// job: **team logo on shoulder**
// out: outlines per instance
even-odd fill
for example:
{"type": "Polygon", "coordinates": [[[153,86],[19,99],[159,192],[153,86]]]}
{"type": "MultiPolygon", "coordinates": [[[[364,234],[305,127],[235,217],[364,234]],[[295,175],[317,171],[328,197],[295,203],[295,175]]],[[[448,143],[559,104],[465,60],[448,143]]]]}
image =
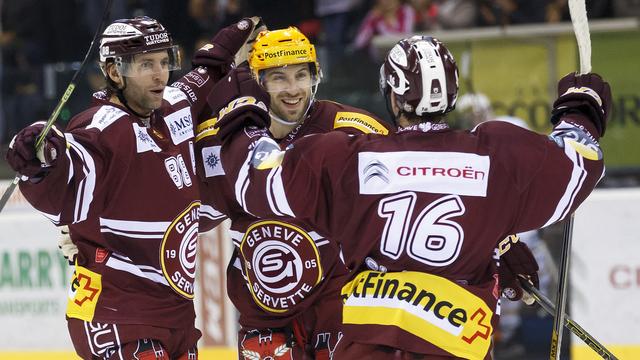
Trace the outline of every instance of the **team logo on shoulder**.
{"type": "Polygon", "coordinates": [[[172,289],[182,296],[189,299],[193,299],[194,295],[194,288],[196,265],[196,260],[198,229],[199,210],[200,202],[194,201],[179,215],[174,219],[165,232],[162,243],[160,257],[163,274],[172,289]]]}
{"type": "Polygon", "coordinates": [[[243,266],[253,299],[258,305],[269,312],[284,313],[304,299],[322,279],[322,270],[318,250],[311,236],[305,231],[294,225],[274,220],[258,221],[247,229],[240,245],[240,250],[243,260],[243,266]]]}

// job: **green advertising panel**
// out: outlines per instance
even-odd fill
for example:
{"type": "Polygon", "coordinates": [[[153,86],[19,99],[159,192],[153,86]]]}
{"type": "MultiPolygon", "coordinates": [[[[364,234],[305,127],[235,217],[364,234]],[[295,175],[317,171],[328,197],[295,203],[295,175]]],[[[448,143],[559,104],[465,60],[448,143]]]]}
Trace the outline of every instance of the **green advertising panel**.
{"type": "MultiPolygon", "coordinates": [[[[556,95],[556,84],[558,79],[569,72],[578,70],[579,62],[576,43],[572,33],[554,36],[482,40],[477,40],[464,43],[451,43],[450,47],[456,58],[461,59],[462,52],[469,51],[471,56],[469,77],[461,77],[461,95],[468,91],[471,83],[474,92],[482,92],[490,98],[496,115],[512,115],[525,120],[534,131],[549,132],[548,120],[551,103],[556,95]]],[[[612,85],[614,107],[605,137],[601,142],[609,168],[640,167],[640,45],[640,31],[628,32],[592,33],[592,71],[599,73],[612,85]]]]}

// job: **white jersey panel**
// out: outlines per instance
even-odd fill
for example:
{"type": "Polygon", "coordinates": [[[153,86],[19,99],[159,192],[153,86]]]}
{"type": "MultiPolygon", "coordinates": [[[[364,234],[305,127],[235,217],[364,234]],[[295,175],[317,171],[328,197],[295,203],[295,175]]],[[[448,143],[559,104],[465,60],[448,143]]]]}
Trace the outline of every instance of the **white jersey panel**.
{"type": "Polygon", "coordinates": [[[402,151],[400,152],[362,152],[358,154],[358,168],[359,188],[361,194],[390,194],[405,191],[415,191],[429,193],[450,194],[486,197],[490,164],[490,157],[470,153],[452,152],[430,152],[402,151]]]}

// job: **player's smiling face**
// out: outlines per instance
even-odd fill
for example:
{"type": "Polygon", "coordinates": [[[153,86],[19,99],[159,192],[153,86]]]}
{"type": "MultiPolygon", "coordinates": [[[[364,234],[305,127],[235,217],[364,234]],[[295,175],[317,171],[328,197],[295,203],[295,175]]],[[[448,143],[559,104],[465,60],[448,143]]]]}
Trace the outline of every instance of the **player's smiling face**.
{"type": "Polygon", "coordinates": [[[309,64],[303,64],[289,65],[265,70],[263,81],[264,88],[269,92],[271,104],[270,103],[271,110],[276,116],[286,121],[293,122],[301,122],[308,107],[311,96],[314,77],[310,70],[309,64]]]}

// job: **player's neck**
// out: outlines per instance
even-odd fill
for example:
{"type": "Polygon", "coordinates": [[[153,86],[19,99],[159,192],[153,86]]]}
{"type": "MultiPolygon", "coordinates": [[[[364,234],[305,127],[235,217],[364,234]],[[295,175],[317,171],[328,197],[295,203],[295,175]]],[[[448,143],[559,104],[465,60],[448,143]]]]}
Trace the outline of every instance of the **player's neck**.
{"type": "Polygon", "coordinates": [[[290,124],[284,124],[273,121],[272,121],[269,129],[272,135],[275,139],[281,139],[287,136],[291,131],[295,129],[296,126],[298,126],[298,123],[290,124]]]}
{"type": "Polygon", "coordinates": [[[409,120],[405,115],[401,115],[397,118],[396,122],[398,126],[399,127],[403,127],[401,128],[408,127],[414,125],[414,123],[410,121],[409,120]]]}

